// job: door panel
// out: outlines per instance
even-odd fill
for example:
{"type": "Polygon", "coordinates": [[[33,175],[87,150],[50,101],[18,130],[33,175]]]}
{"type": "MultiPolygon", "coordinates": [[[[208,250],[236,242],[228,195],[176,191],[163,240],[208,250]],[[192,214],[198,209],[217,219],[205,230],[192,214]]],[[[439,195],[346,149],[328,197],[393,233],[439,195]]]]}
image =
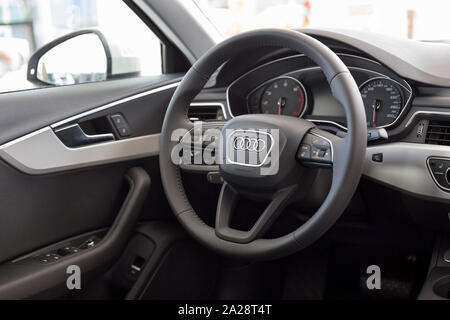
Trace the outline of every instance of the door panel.
{"type": "Polygon", "coordinates": [[[159,154],[159,134],[150,135],[123,140],[110,142],[100,143],[78,148],[69,148],[63,144],[50,127],[46,128],[19,139],[0,147],[0,156],[11,165],[23,172],[28,174],[35,175],[64,171],[103,164],[111,163],[140,158],[155,156],[159,154]]]}
{"type": "Polygon", "coordinates": [[[5,298],[26,298],[57,285],[64,287],[67,263],[79,263],[89,271],[101,269],[119,258],[119,254],[137,220],[168,219],[170,211],[160,183],[158,159],[159,136],[165,112],[181,75],[165,75],[159,77],[141,78],[20,92],[0,95],[0,167],[0,297],[5,298]],[[119,239],[109,240],[103,249],[69,257],[50,265],[44,265],[12,264],[13,260],[25,261],[23,257],[59,242],[104,228],[113,232],[119,220],[128,227],[119,239]],[[63,127],[78,124],[83,125],[99,119],[111,120],[111,115],[121,114],[129,125],[131,133],[123,138],[114,130],[115,141],[101,143],[75,148],[66,147],[54,132],[63,127]],[[144,187],[135,206],[127,207],[127,211],[140,211],[133,215],[136,221],[122,221],[128,219],[120,215],[135,184],[127,178],[131,168],[139,168],[148,175],[152,182],[148,191],[144,187]],[[50,271],[59,273],[50,280],[50,271]]]}
{"type": "MultiPolygon", "coordinates": [[[[165,75],[118,80],[76,85],[64,87],[55,87],[33,90],[0,94],[0,144],[6,143],[43,128],[98,107],[110,106],[120,100],[159,88],[180,81],[180,74],[175,75],[165,75]]],[[[175,87],[156,93],[157,95],[163,95],[164,99],[153,105],[148,105],[150,109],[163,105],[175,90],[175,87]]],[[[132,100],[121,104],[133,103],[132,100]]],[[[154,99],[156,95],[150,94],[154,99]]],[[[153,123],[149,121],[149,126],[153,123]]],[[[162,122],[157,124],[161,126],[162,122]]]]}
{"type": "Polygon", "coordinates": [[[68,267],[74,266],[83,271],[84,278],[91,277],[94,272],[104,271],[105,266],[115,261],[125,246],[134,228],[144,201],[147,195],[151,180],[143,168],[136,168],[128,169],[124,177],[128,185],[127,195],[123,202],[111,228],[106,231],[102,231],[86,236],[83,245],[83,237],[74,238],[58,244],[33,253],[27,256],[0,266],[0,299],[14,299],[38,297],[44,294],[50,298],[55,296],[55,291],[64,293],[68,267]],[[66,255],[60,255],[60,251],[67,247],[78,247],[78,252],[69,251],[66,255]],[[51,259],[54,255],[59,256],[57,260],[51,259]]]}
{"type": "Polygon", "coordinates": [[[2,240],[0,244],[0,261],[4,262],[39,248],[75,235],[83,233],[111,225],[123,199],[123,191],[124,185],[123,176],[127,169],[127,164],[111,166],[81,171],[35,177],[21,173],[0,161],[0,200],[2,207],[0,217],[0,232],[2,240]]]}

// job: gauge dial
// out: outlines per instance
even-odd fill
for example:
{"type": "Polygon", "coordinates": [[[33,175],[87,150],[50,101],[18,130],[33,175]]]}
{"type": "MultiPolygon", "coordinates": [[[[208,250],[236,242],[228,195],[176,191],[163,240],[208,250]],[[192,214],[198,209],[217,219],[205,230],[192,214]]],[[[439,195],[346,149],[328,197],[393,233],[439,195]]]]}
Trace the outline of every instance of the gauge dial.
{"type": "Polygon", "coordinates": [[[392,80],[385,78],[376,78],[368,81],[361,86],[360,90],[363,100],[365,108],[367,120],[367,127],[384,127],[394,122],[400,114],[403,107],[403,94],[398,84],[392,80]]]}
{"type": "Polygon", "coordinates": [[[263,93],[260,103],[261,113],[268,114],[288,115],[289,116],[301,117],[306,109],[306,94],[303,85],[296,79],[289,77],[281,77],[272,82],[263,93]]]}

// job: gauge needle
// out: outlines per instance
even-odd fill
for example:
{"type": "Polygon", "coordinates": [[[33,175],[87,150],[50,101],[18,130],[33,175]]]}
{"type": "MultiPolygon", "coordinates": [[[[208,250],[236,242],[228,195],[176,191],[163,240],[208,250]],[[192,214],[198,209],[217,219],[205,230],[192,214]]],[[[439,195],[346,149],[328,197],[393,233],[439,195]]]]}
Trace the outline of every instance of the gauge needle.
{"type": "Polygon", "coordinates": [[[375,99],[372,104],[373,112],[372,121],[373,127],[376,127],[376,115],[377,111],[381,108],[381,101],[377,99],[375,99]]]}
{"type": "Polygon", "coordinates": [[[278,100],[278,115],[281,115],[282,113],[282,109],[285,107],[286,103],[286,98],[282,97],[278,100]]]}
{"type": "Polygon", "coordinates": [[[376,108],[373,108],[373,115],[372,119],[373,127],[376,127],[376,108]]]}

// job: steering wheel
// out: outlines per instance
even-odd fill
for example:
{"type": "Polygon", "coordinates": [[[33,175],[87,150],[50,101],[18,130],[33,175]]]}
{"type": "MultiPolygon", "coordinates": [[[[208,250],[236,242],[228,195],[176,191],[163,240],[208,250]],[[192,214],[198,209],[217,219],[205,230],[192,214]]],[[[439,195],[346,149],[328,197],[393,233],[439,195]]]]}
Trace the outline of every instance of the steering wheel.
{"type": "Polygon", "coordinates": [[[289,255],[306,247],[322,236],[341,216],[357,188],[362,172],[367,142],[366,118],[360,92],[350,72],[336,54],[320,42],[300,32],[284,30],[265,29],[241,34],[224,41],[210,50],[189,70],[174,94],[165,116],[160,143],[160,164],[161,176],[166,195],[173,211],[181,224],[198,241],[216,252],[248,260],[269,260],[289,255]],[[310,122],[299,118],[280,115],[255,114],[239,116],[227,122],[221,132],[220,173],[224,180],[217,207],[215,228],[210,227],[201,220],[189,202],[183,186],[179,164],[172,162],[172,153],[179,141],[173,141],[173,131],[182,129],[193,130],[193,124],[187,116],[190,103],[203,88],[213,73],[233,56],[267,46],[287,48],[304,54],[318,65],[326,77],[334,97],[344,107],[348,128],[347,133],[343,138],[319,129],[310,122]],[[332,167],[332,182],[328,195],[314,215],[296,230],[286,235],[272,239],[264,238],[264,234],[286,207],[294,201],[299,201],[309,190],[319,168],[327,165],[332,167]],[[250,231],[235,230],[230,224],[238,197],[249,197],[268,200],[269,204],[250,231]],[[270,166],[276,169],[264,174],[262,170],[270,166]],[[236,157],[239,150],[245,156],[238,161],[236,157]],[[263,160],[258,154],[263,148],[266,152],[263,160]],[[256,162],[249,164],[247,160],[253,156],[256,162]]]}

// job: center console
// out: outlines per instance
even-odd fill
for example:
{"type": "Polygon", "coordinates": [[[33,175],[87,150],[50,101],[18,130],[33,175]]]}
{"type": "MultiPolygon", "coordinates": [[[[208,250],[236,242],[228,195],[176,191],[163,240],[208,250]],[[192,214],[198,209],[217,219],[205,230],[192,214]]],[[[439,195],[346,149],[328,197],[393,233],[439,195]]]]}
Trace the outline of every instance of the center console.
{"type": "Polygon", "coordinates": [[[450,300],[450,236],[446,235],[441,235],[438,239],[433,253],[427,278],[418,298],[420,300],[450,300]]]}

